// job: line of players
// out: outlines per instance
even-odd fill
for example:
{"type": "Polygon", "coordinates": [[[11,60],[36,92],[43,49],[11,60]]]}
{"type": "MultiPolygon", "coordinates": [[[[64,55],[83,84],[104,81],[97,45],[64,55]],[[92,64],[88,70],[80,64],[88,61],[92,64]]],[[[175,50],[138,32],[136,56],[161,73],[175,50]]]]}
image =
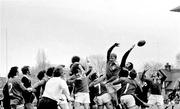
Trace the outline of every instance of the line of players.
{"type": "Polygon", "coordinates": [[[22,104],[24,104],[23,108],[28,109],[33,109],[32,103],[34,99],[34,93],[37,99],[37,109],[57,109],[59,108],[64,109],[68,109],[72,108],[79,109],[82,107],[85,109],[94,108],[103,109],[105,105],[107,109],[113,109],[118,108],[127,109],[148,108],[152,108],[155,104],[159,109],[163,109],[164,104],[164,100],[162,94],[161,95],[163,83],[167,77],[160,69],[155,73],[153,73],[150,77],[146,75],[147,69],[144,70],[140,76],[140,80],[138,83],[136,80],[137,74],[133,67],[133,63],[129,62],[126,62],[127,58],[132,50],[134,49],[135,45],[132,46],[123,56],[119,66],[117,60],[117,56],[115,53],[111,53],[114,48],[119,46],[119,43],[115,43],[108,49],[107,54],[106,69],[102,76],[97,74],[99,74],[91,65],[86,68],[80,63],[80,57],[76,56],[72,57],[72,63],[70,67],[71,74],[67,77],[65,73],[63,65],[58,66],[49,68],[47,71],[43,71],[39,72],[38,77],[39,81],[32,86],[31,87],[31,82],[28,76],[30,73],[29,67],[26,66],[21,69],[24,75],[20,80],[18,74],[18,67],[12,67],[8,75],[8,81],[4,88],[4,95],[6,95],[4,101],[4,108],[7,109],[20,109],[22,104]]]}

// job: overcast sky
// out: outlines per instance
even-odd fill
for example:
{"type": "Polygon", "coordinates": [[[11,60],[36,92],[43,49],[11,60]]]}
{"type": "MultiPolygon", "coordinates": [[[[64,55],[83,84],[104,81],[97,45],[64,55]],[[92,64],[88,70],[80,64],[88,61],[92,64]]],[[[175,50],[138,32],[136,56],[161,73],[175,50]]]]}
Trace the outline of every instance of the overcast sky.
{"type": "Polygon", "coordinates": [[[39,49],[44,49],[49,62],[53,64],[62,64],[69,65],[73,55],[78,55],[83,58],[90,55],[99,54],[106,55],[107,49],[116,42],[120,42],[120,47],[114,49],[114,52],[118,54],[118,61],[120,61],[123,54],[134,44],[141,40],[146,40],[146,45],[140,48],[136,46],[128,58],[128,61],[132,61],[135,65],[135,69],[140,69],[144,63],[152,61],[164,63],[168,62],[171,64],[175,64],[175,60],[176,54],[180,53],[180,13],[169,11],[172,9],[180,5],[180,0],[1,0],[0,12],[1,24],[1,53],[0,76],[6,76],[9,69],[13,66],[17,66],[21,67],[25,65],[35,66],[37,53],[39,49]],[[5,51],[6,46],[6,35],[7,37],[7,56],[5,51]],[[6,55],[8,61],[6,62],[6,55]]]}

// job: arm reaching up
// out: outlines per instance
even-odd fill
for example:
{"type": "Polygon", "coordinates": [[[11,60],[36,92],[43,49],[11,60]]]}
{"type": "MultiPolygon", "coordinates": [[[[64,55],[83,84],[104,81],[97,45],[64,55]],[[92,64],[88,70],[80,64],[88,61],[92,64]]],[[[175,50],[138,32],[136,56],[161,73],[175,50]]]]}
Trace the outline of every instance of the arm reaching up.
{"type": "Polygon", "coordinates": [[[107,63],[110,59],[110,55],[112,51],[114,48],[119,46],[119,43],[116,43],[110,47],[107,52],[107,63]]]}
{"type": "Polygon", "coordinates": [[[144,70],[140,79],[141,80],[143,81],[145,78],[145,74],[149,69],[145,70],[144,70]]]}
{"type": "Polygon", "coordinates": [[[125,67],[125,65],[127,58],[129,55],[129,54],[135,46],[135,43],[123,56],[121,61],[120,68],[125,67]]]}

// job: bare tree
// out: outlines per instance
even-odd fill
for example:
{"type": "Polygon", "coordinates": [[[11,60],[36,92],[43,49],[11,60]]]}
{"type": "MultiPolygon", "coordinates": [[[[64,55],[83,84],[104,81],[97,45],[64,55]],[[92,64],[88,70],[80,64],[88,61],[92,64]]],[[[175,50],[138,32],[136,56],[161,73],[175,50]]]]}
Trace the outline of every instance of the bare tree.
{"type": "Polygon", "coordinates": [[[94,68],[100,75],[104,73],[105,71],[106,64],[105,57],[102,55],[92,55],[88,57],[88,59],[89,63],[93,66],[91,67],[95,67],[94,68]]]}
{"type": "Polygon", "coordinates": [[[163,68],[163,64],[158,62],[147,62],[146,64],[145,62],[143,69],[145,70],[149,69],[148,70],[147,74],[150,75],[153,73],[157,72],[158,70],[163,68]]]}
{"type": "Polygon", "coordinates": [[[39,49],[37,55],[37,65],[40,70],[45,70],[46,66],[47,59],[45,53],[45,52],[43,49],[39,49]]]}

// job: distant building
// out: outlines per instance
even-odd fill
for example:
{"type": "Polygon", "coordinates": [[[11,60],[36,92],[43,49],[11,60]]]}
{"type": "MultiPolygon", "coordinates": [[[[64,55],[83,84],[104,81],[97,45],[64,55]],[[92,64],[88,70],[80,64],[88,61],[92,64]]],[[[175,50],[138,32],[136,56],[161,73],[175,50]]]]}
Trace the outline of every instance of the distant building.
{"type": "Polygon", "coordinates": [[[180,12],[180,6],[177,7],[169,11],[180,12]]]}
{"type": "MultiPolygon", "coordinates": [[[[165,66],[163,70],[162,68],[161,71],[163,71],[167,76],[167,78],[165,82],[165,93],[169,93],[167,92],[172,91],[173,87],[174,89],[175,83],[179,82],[177,81],[180,80],[180,69],[171,68],[173,67],[168,63],[167,62],[165,66]]],[[[178,90],[180,90],[180,87],[178,87],[178,90]]]]}

